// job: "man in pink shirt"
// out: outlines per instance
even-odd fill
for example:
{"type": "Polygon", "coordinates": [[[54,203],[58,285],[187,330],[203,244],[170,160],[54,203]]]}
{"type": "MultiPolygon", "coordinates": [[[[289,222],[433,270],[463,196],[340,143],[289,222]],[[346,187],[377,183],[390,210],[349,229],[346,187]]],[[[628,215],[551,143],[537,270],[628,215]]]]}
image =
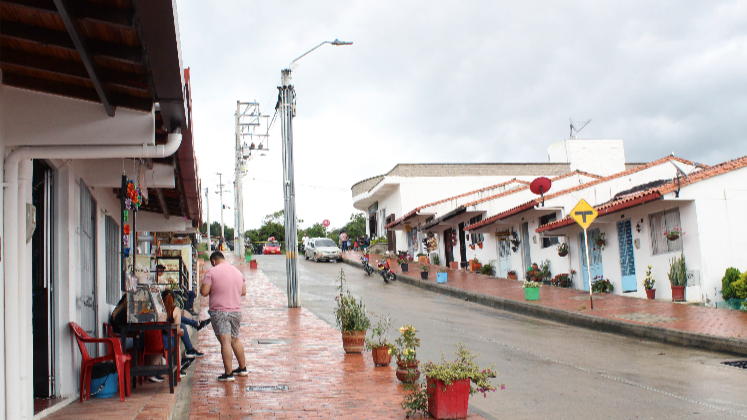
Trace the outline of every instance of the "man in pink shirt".
{"type": "Polygon", "coordinates": [[[213,267],[206,272],[200,290],[202,296],[209,296],[209,312],[215,334],[221,345],[222,358],[224,363],[225,374],[219,376],[218,381],[234,381],[234,376],[247,376],[248,372],[245,363],[244,349],[239,337],[239,332],[242,315],[241,310],[241,297],[246,295],[246,285],[245,280],[240,272],[225,260],[224,255],[219,251],[211,253],[210,260],[213,267]],[[239,368],[232,371],[232,362],[234,354],[238,360],[239,368]]]}

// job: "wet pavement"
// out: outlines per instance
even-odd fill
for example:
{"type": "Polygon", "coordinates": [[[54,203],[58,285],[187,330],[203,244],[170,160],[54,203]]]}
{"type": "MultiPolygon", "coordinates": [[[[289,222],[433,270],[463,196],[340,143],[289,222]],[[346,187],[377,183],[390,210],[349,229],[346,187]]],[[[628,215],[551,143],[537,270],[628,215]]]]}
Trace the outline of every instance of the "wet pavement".
{"type": "MultiPolygon", "coordinates": [[[[502,311],[431,292],[399,282],[384,284],[379,275],[366,276],[363,271],[345,264],[321,263],[299,260],[300,293],[302,305],[332,326],[336,279],[343,268],[352,294],[363,298],[368,310],[378,313],[390,313],[396,320],[396,326],[411,324],[418,328],[421,345],[418,355],[420,360],[439,360],[442,352],[450,359],[454,343],[461,342],[480,355],[477,360],[482,364],[495,363],[499,375],[495,382],[505,383],[506,389],[484,397],[470,398],[470,408],[486,418],[539,419],[628,419],[635,418],[668,419],[690,418],[719,419],[747,418],[747,401],[744,396],[747,371],[720,364],[735,357],[730,355],[691,349],[590,330],[502,311]]],[[[285,257],[258,256],[259,267],[276,286],[285,291],[285,257]]]]}
{"type": "MultiPolygon", "coordinates": [[[[387,367],[374,367],[370,352],[359,354],[344,354],[340,332],[305,308],[287,309],[287,298],[283,291],[271,283],[260,270],[250,270],[246,263],[238,266],[247,280],[248,295],[243,298],[241,336],[245,349],[249,377],[236,377],[235,382],[221,383],[216,380],[223,371],[220,348],[211,326],[199,332],[200,349],[206,355],[197,361],[194,374],[190,411],[190,419],[226,419],[241,418],[302,419],[314,418],[335,419],[400,419],[406,417],[399,405],[405,393],[395,376],[394,363],[387,367]],[[282,340],[276,344],[261,344],[266,340],[282,340]]],[[[285,258],[279,256],[259,257],[261,269],[284,269],[285,258]]],[[[207,299],[202,299],[202,308],[208,308],[207,299]]],[[[473,420],[483,419],[474,413],[469,418],[473,420]]],[[[234,368],[239,367],[234,359],[234,368]]]]}

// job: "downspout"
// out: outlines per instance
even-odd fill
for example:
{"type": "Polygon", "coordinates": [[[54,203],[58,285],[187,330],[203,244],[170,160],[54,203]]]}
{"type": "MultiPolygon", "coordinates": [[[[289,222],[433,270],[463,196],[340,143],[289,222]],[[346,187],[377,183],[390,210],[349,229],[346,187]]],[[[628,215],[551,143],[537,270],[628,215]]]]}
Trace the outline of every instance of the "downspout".
{"type": "Polygon", "coordinates": [[[21,407],[21,401],[26,401],[25,390],[21,388],[21,369],[20,360],[21,350],[19,321],[22,315],[19,310],[19,273],[19,265],[23,263],[20,259],[19,246],[25,246],[25,228],[22,236],[20,231],[19,220],[20,215],[25,213],[25,200],[19,200],[19,164],[22,160],[35,159],[95,159],[118,158],[160,158],[167,157],[175,153],[181,144],[182,138],[181,132],[168,134],[167,144],[150,146],[71,146],[23,147],[13,150],[5,159],[5,172],[6,192],[4,204],[5,268],[5,388],[6,418],[11,419],[22,418],[22,412],[33,414],[33,407],[21,407]]]}

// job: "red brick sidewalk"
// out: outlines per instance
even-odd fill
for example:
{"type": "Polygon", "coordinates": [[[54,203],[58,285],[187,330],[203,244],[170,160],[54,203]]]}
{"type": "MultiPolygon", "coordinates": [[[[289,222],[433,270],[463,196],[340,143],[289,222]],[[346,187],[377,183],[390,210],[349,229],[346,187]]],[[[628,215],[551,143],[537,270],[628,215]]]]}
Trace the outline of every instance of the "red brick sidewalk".
{"type": "MultiPolygon", "coordinates": [[[[210,326],[199,333],[200,347],[205,354],[196,364],[191,404],[191,418],[196,420],[238,418],[306,419],[311,418],[338,419],[391,419],[406,418],[399,404],[405,394],[395,376],[394,363],[388,367],[374,367],[370,354],[346,355],[342,348],[340,333],[304,308],[287,309],[287,296],[268,281],[260,270],[249,270],[247,265],[242,264],[237,267],[243,272],[248,284],[248,294],[243,300],[241,337],[245,348],[249,377],[237,377],[235,382],[221,383],[216,379],[223,371],[219,344],[210,326]],[[288,391],[251,391],[248,386],[287,385],[288,391]],[[290,339],[290,344],[257,345],[253,339],[290,339]]],[[[470,420],[483,419],[477,415],[471,415],[470,420]]],[[[202,307],[207,308],[207,299],[203,299],[202,307]]]]}
{"type": "MultiPolygon", "coordinates": [[[[702,334],[710,336],[743,340],[747,341],[747,314],[740,311],[720,309],[612,295],[594,294],[594,310],[590,309],[588,292],[554,287],[541,287],[539,301],[533,303],[541,306],[579,313],[637,325],[649,325],[679,331],[702,334]]],[[[494,278],[461,270],[448,270],[448,286],[455,288],[510,300],[525,302],[522,281],[494,278]]],[[[357,252],[346,252],[343,257],[351,262],[360,263],[361,254],[357,252]]],[[[407,275],[420,278],[419,268],[420,264],[413,262],[407,275]]],[[[432,266],[428,280],[435,283],[437,269],[444,269],[439,266],[432,266]]],[[[401,275],[401,268],[394,263],[391,271],[401,275]]],[[[382,256],[371,254],[370,261],[380,260],[382,256]]]]}

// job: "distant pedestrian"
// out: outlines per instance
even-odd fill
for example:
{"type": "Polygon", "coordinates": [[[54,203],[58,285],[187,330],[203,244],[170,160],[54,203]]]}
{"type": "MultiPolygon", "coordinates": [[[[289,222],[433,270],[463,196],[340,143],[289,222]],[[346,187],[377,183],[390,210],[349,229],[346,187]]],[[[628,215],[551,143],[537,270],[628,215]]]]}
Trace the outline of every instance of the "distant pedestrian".
{"type": "Polygon", "coordinates": [[[347,250],[351,250],[352,248],[352,240],[349,236],[347,239],[347,250]]]}
{"type": "Polygon", "coordinates": [[[340,244],[342,251],[347,251],[347,246],[348,236],[346,232],[344,231],[342,231],[339,237],[340,243],[340,244]]]}
{"type": "Polygon", "coordinates": [[[305,252],[306,247],[309,241],[308,235],[304,233],[304,235],[302,239],[303,251],[305,252]]]}
{"type": "Polygon", "coordinates": [[[356,252],[357,250],[358,252],[359,248],[357,240],[354,243],[353,248],[356,252]]]}
{"type": "Polygon", "coordinates": [[[214,331],[220,344],[225,373],[218,377],[218,381],[234,381],[234,376],[247,376],[248,372],[246,368],[244,349],[239,337],[240,324],[242,316],[241,308],[241,297],[246,295],[246,283],[241,273],[229,263],[225,261],[225,256],[221,252],[217,251],[210,256],[210,261],[213,267],[206,272],[200,290],[202,296],[209,296],[209,312],[214,331]],[[233,354],[235,355],[239,365],[238,369],[232,369],[233,354]]]}

